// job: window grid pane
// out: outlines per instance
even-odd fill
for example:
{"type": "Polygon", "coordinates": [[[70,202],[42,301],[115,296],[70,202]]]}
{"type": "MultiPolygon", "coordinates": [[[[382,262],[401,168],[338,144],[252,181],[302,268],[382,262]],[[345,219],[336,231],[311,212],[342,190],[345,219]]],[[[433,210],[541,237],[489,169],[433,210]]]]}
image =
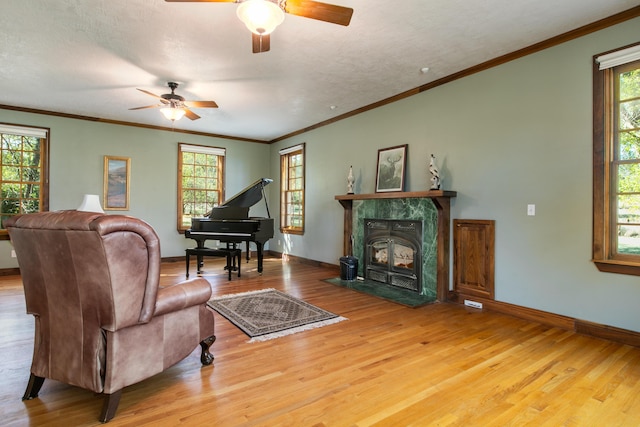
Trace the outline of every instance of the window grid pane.
{"type": "Polygon", "coordinates": [[[613,137],[613,141],[615,157],[612,162],[612,186],[616,196],[612,197],[613,243],[614,253],[625,255],[640,255],[640,68],[634,68],[617,74],[615,100],[616,127],[613,137]]]}
{"type": "Polygon", "coordinates": [[[45,140],[35,137],[7,134],[0,134],[1,141],[0,152],[0,168],[2,175],[0,187],[0,214],[3,221],[13,215],[43,211],[43,178],[42,159],[45,140]]]}
{"type": "Polygon", "coordinates": [[[285,232],[303,232],[304,228],[304,155],[303,150],[296,151],[281,155],[281,180],[282,184],[281,195],[281,230],[285,232]]]}
{"type": "Polygon", "coordinates": [[[206,216],[213,207],[220,204],[222,197],[222,189],[223,157],[215,154],[197,153],[186,151],[181,151],[181,164],[179,170],[183,171],[180,177],[181,189],[179,197],[180,207],[180,221],[179,228],[184,230],[191,227],[191,218],[206,216]]]}

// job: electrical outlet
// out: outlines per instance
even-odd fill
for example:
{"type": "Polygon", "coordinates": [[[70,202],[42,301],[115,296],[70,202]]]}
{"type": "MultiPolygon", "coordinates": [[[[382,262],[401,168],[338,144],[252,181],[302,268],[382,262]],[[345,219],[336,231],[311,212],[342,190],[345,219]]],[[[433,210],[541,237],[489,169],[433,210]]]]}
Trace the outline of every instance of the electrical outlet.
{"type": "Polygon", "coordinates": [[[535,204],[528,204],[527,207],[527,215],[530,216],[535,216],[535,204]]]}
{"type": "Polygon", "coordinates": [[[16,258],[16,254],[15,250],[11,250],[11,256],[12,258],[16,258]]]}
{"type": "Polygon", "coordinates": [[[472,307],[472,308],[481,309],[483,308],[483,304],[479,302],[474,301],[465,299],[464,302],[465,306],[472,307]]]}

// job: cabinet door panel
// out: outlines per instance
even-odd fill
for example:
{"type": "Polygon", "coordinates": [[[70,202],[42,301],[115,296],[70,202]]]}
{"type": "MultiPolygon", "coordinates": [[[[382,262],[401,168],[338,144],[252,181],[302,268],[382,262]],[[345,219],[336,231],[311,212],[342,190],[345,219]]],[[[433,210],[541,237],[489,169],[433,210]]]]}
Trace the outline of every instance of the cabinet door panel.
{"type": "Polygon", "coordinates": [[[494,254],[495,220],[465,220],[455,219],[453,223],[454,229],[454,291],[463,295],[475,296],[494,299],[494,254]]]}

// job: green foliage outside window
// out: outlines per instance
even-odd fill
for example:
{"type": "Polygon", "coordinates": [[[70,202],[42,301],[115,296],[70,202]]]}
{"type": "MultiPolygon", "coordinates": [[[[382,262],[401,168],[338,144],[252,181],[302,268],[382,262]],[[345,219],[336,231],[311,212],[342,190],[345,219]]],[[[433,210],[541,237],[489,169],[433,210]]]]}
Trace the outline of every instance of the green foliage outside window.
{"type": "Polygon", "coordinates": [[[301,234],[304,230],[304,150],[301,148],[298,150],[281,154],[281,177],[282,181],[281,196],[281,214],[280,227],[282,232],[297,233],[301,234]]]}
{"type": "Polygon", "coordinates": [[[615,164],[614,169],[617,179],[613,180],[617,196],[616,205],[612,210],[616,213],[617,241],[617,253],[640,255],[640,67],[619,74],[618,78],[617,115],[617,144],[615,164]]]}
{"type": "Polygon", "coordinates": [[[181,151],[181,168],[180,185],[181,189],[179,202],[181,207],[180,229],[187,229],[191,227],[191,218],[206,217],[214,206],[218,206],[221,202],[222,194],[222,176],[224,164],[224,156],[208,153],[186,151],[181,151]]]}
{"type": "Polygon", "coordinates": [[[43,149],[42,145],[43,139],[35,137],[1,133],[1,160],[0,165],[2,176],[0,184],[0,215],[3,222],[12,215],[38,212],[42,210],[42,155],[43,149]]]}

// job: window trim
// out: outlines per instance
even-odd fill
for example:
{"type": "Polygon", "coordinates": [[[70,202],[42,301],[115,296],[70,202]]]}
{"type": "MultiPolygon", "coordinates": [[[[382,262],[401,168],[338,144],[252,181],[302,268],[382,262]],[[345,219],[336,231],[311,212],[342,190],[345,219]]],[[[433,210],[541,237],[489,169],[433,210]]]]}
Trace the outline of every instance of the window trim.
{"type": "MultiPolygon", "coordinates": [[[[51,132],[49,128],[27,125],[21,125],[5,123],[0,123],[0,133],[36,137],[41,139],[41,185],[42,185],[40,197],[41,201],[40,211],[45,212],[49,210],[49,204],[50,190],[49,186],[50,154],[50,138],[51,132]]],[[[0,240],[9,240],[10,238],[6,229],[0,228],[0,240]]],[[[1,177],[0,182],[2,182],[1,177]]]]}
{"type": "Polygon", "coordinates": [[[306,208],[305,204],[306,194],[306,150],[305,143],[297,144],[297,145],[281,149],[279,152],[280,156],[280,178],[281,182],[280,189],[280,232],[284,234],[290,234],[303,235],[305,230],[306,214],[306,208]],[[288,190],[287,180],[284,168],[285,159],[289,158],[291,154],[297,153],[301,151],[302,155],[302,227],[296,227],[286,226],[286,221],[282,221],[287,217],[286,208],[286,199],[285,195],[288,190]]]}
{"type": "Polygon", "coordinates": [[[225,179],[226,167],[226,148],[192,144],[179,142],[178,145],[178,159],[177,182],[177,213],[176,222],[177,230],[180,234],[184,234],[187,229],[182,224],[182,202],[183,198],[182,187],[182,176],[183,171],[182,154],[185,151],[193,153],[210,154],[222,157],[222,161],[219,173],[219,179],[221,180],[220,199],[219,198],[221,204],[225,199],[226,177],[225,179]]]}
{"type": "Polygon", "coordinates": [[[612,195],[611,184],[611,172],[610,168],[613,157],[612,137],[613,133],[614,113],[611,103],[614,89],[613,68],[619,66],[640,60],[640,42],[597,55],[593,57],[593,226],[592,259],[599,271],[613,273],[632,275],[640,275],[640,257],[626,255],[622,256],[617,255],[613,247],[611,200],[612,195]]]}

